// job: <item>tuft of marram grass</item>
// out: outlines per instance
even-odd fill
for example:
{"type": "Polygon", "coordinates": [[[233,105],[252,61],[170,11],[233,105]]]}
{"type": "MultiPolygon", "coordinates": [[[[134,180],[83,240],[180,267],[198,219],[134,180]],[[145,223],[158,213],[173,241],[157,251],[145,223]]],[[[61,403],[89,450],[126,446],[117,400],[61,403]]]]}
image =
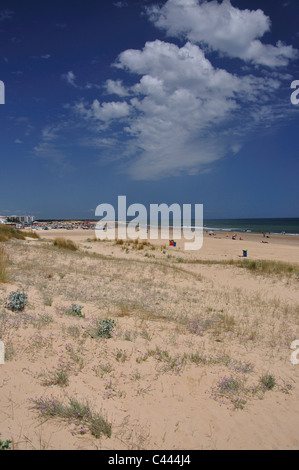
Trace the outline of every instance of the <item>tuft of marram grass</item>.
{"type": "Polygon", "coordinates": [[[88,403],[79,402],[76,398],[69,398],[67,405],[55,399],[49,399],[42,397],[38,399],[32,400],[33,404],[32,408],[38,410],[41,416],[47,418],[59,418],[66,421],[74,423],[79,429],[79,434],[84,434],[89,431],[94,437],[99,438],[103,435],[109,438],[111,437],[112,426],[100,414],[93,411],[90,407],[88,403]]]}
{"type": "Polygon", "coordinates": [[[56,237],[53,243],[54,245],[55,246],[61,249],[67,249],[73,251],[74,251],[78,250],[78,246],[71,240],[68,240],[62,237],[58,237],[57,239],[56,237]]]}
{"type": "Polygon", "coordinates": [[[234,266],[241,268],[247,269],[254,273],[261,274],[283,274],[290,275],[294,274],[299,273],[299,265],[295,263],[289,263],[280,261],[270,260],[251,260],[247,258],[243,260],[198,260],[200,259],[192,260],[184,260],[184,263],[189,264],[204,264],[208,265],[215,264],[234,266]]]}
{"type": "Polygon", "coordinates": [[[35,232],[27,231],[22,231],[13,227],[6,225],[1,225],[0,228],[0,242],[4,242],[9,240],[12,238],[16,239],[25,240],[26,237],[35,238],[40,239],[39,235],[35,232]]]}
{"type": "Polygon", "coordinates": [[[42,374],[43,378],[42,379],[42,385],[46,386],[50,386],[57,385],[63,387],[67,386],[69,382],[69,380],[68,371],[64,369],[58,369],[56,370],[51,372],[47,374],[42,374]]]}
{"type": "Polygon", "coordinates": [[[40,237],[38,233],[34,231],[25,231],[27,232],[23,232],[25,237],[33,238],[36,239],[40,239],[40,237]]]}
{"type": "Polygon", "coordinates": [[[9,259],[4,247],[0,246],[0,283],[8,282],[7,281],[8,279],[7,270],[9,259]]]}
{"type": "Polygon", "coordinates": [[[18,239],[25,240],[25,238],[24,233],[23,233],[19,230],[9,226],[3,225],[1,226],[0,227],[0,242],[4,242],[7,241],[12,238],[18,239]]]}

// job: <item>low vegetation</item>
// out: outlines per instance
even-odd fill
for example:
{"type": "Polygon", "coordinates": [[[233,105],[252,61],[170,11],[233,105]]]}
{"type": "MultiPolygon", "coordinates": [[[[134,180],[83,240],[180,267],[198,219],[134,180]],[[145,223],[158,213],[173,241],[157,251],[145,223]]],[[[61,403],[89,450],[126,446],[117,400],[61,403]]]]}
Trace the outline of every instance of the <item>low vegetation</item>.
{"type": "Polygon", "coordinates": [[[12,442],[11,440],[7,440],[3,441],[0,439],[0,450],[9,450],[11,449],[10,445],[11,447],[12,442]]]}
{"type": "Polygon", "coordinates": [[[64,403],[56,399],[49,399],[42,397],[31,401],[33,402],[33,409],[38,410],[40,414],[43,418],[59,418],[67,421],[75,426],[75,431],[72,433],[83,434],[90,433],[97,438],[99,438],[103,435],[107,437],[111,437],[111,432],[112,428],[111,424],[104,419],[99,413],[93,411],[90,407],[88,403],[81,402],[74,398],[69,398],[68,402],[64,403]]]}
{"type": "Polygon", "coordinates": [[[78,246],[71,240],[68,240],[62,237],[56,237],[53,243],[55,247],[62,249],[66,249],[72,251],[76,251],[78,250],[78,246]]]}
{"type": "Polygon", "coordinates": [[[142,240],[138,239],[130,240],[131,239],[126,240],[120,239],[115,240],[115,245],[118,245],[122,247],[122,249],[127,249],[132,248],[130,249],[139,251],[145,249],[143,248],[147,248],[151,250],[155,250],[156,248],[157,247],[146,240],[142,240]]]}
{"type": "Polygon", "coordinates": [[[8,266],[9,258],[6,251],[4,247],[0,245],[0,283],[3,283],[7,281],[8,279],[8,275],[7,270],[8,266]]]}
{"type": "MultiPolygon", "coordinates": [[[[9,441],[0,441],[0,450],[9,448],[11,441],[14,448],[68,446],[75,449],[84,447],[138,449],[176,447],[198,445],[197,424],[201,406],[205,406],[201,436],[209,435],[208,420],[217,420],[217,410],[223,407],[229,424],[228,428],[233,429],[232,409],[252,424],[257,418],[255,403],[259,400],[272,400],[274,412],[281,412],[281,425],[296,407],[294,396],[280,396],[293,392],[296,370],[290,362],[290,344],[299,334],[298,307],[293,296],[298,282],[292,274],[298,269],[293,264],[251,260],[217,261],[190,260],[185,253],[168,249],[152,251],[150,245],[144,244],[145,249],[158,256],[155,260],[147,259],[142,251],[130,257],[121,252],[121,247],[139,251],[140,242],[126,244],[119,241],[95,246],[100,252],[85,252],[83,243],[79,243],[75,250],[66,246],[68,239],[30,243],[10,241],[0,247],[4,280],[8,273],[12,285],[0,284],[0,338],[5,344],[5,363],[7,368],[0,382],[1,407],[7,415],[2,432],[9,441]],[[242,267],[253,273],[283,273],[281,277],[263,276],[263,292],[259,277],[246,275],[250,280],[250,290],[215,281],[214,276],[220,265],[227,275],[237,275],[242,267]],[[10,419],[21,423],[25,416],[29,423],[25,438],[10,425],[10,419]],[[20,403],[12,391],[19,389],[22,382],[22,399],[20,403]],[[62,437],[61,443],[53,431],[57,425],[62,437]],[[194,264],[209,264],[212,268],[204,269],[194,264]],[[177,422],[172,419],[171,411],[176,408],[177,422]],[[36,424],[36,417],[40,418],[41,426],[36,424]],[[155,417],[159,417],[159,428],[155,422],[155,417]]],[[[215,444],[212,438],[199,443],[206,448],[215,444]]],[[[268,420],[271,406],[268,402],[264,412],[268,420]]],[[[243,437],[246,447],[246,430],[243,437]]]]}
{"type": "Polygon", "coordinates": [[[83,306],[78,305],[76,304],[72,304],[72,306],[68,308],[65,309],[65,313],[68,315],[74,316],[82,318],[85,318],[85,316],[82,312],[83,306]]]}
{"type": "Polygon", "coordinates": [[[6,302],[5,306],[10,310],[14,312],[19,312],[23,310],[27,304],[27,295],[19,290],[15,291],[12,291],[9,295],[6,302]]]}
{"type": "Polygon", "coordinates": [[[230,266],[234,266],[245,269],[250,270],[251,272],[263,274],[295,274],[299,275],[299,265],[295,263],[288,263],[279,261],[267,260],[251,260],[247,259],[241,260],[184,260],[181,257],[180,262],[183,262],[187,264],[223,265],[230,266]]]}
{"type": "Polygon", "coordinates": [[[39,239],[39,235],[35,232],[29,231],[22,231],[9,226],[4,225],[0,225],[0,242],[5,242],[11,239],[16,239],[25,240],[26,238],[27,237],[39,239]]]}

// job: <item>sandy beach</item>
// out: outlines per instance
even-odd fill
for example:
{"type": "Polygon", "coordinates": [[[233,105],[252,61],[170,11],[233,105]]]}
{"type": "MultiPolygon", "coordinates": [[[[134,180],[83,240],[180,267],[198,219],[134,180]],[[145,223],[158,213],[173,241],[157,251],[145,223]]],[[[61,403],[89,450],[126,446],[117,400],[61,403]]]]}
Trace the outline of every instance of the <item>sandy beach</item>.
{"type": "Polygon", "coordinates": [[[270,449],[299,449],[299,437],[296,431],[299,420],[299,364],[292,362],[292,342],[299,339],[299,237],[272,235],[268,238],[258,234],[242,233],[232,240],[232,234],[203,232],[203,247],[197,251],[184,251],[184,240],[176,240],[176,246],[169,246],[169,239],[143,242],[98,241],[93,230],[49,230],[38,232],[40,239],[12,240],[1,244],[9,257],[7,281],[0,284],[0,340],[5,344],[5,363],[0,365],[0,440],[10,440],[12,448],[33,450],[76,449],[143,450],[270,449]],[[8,294],[18,289],[26,293],[29,301],[21,312],[12,312],[7,305],[8,294]],[[58,237],[73,240],[78,246],[76,252],[54,246],[52,241],[58,237]],[[110,338],[100,333],[101,321],[111,326],[110,338]],[[81,307],[71,314],[72,304],[81,307]]]}

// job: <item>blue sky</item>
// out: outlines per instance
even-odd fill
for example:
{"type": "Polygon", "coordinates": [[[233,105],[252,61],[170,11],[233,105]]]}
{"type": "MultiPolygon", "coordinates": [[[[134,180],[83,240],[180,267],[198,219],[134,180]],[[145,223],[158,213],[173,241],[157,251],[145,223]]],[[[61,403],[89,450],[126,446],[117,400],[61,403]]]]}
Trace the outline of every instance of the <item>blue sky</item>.
{"type": "Polygon", "coordinates": [[[0,214],[31,214],[39,218],[93,218],[97,205],[108,202],[116,207],[118,195],[126,195],[128,203],[204,204],[204,218],[299,217],[298,146],[299,106],[291,103],[291,83],[299,78],[299,0],[233,0],[229,1],[167,0],[160,1],[52,0],[0,0],[0,79],[5,83],[5,104],[0,106],[1,141],[0,214]]]}

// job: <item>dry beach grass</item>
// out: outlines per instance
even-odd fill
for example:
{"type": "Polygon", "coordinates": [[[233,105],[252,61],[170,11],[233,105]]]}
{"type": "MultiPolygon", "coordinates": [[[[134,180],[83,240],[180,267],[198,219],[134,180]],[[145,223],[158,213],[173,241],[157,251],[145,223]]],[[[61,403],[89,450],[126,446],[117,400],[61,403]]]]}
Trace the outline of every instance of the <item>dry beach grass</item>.
{"type": "Polygon", "coordinates": [[[196,252],[184,252],[182,241],[172,248],[163,240],[149,243],[133,242],[95,241],[92,233],[77,230],[67,233],[63,231],[43,232],[40,239],[8,239],[0,246],[6,278],[0,283],[0,339],[5,343],[5,364],[0,366],[0,440],[10,440],[10,447],[16,449],[298,449],[299,394],[298,390],[299,366],[290,362],[292,340],[299,339],[298,264],[299,243],[296,238],[271,237],[267,245],[262,243],[262,237],[246,235],[244,241],[230,239],[220,234],[213,237],[205,235],[203,248],[196,252]],[[23,310],[12,311],[7,302],[9,294],[18,290],[28,296],[23,310]],[[71,240],[78,249],[74,250],[53,240],[58,237],[71,240]],[[240,259],[243,248],[248,249],[248,261],[240,259]]]}

